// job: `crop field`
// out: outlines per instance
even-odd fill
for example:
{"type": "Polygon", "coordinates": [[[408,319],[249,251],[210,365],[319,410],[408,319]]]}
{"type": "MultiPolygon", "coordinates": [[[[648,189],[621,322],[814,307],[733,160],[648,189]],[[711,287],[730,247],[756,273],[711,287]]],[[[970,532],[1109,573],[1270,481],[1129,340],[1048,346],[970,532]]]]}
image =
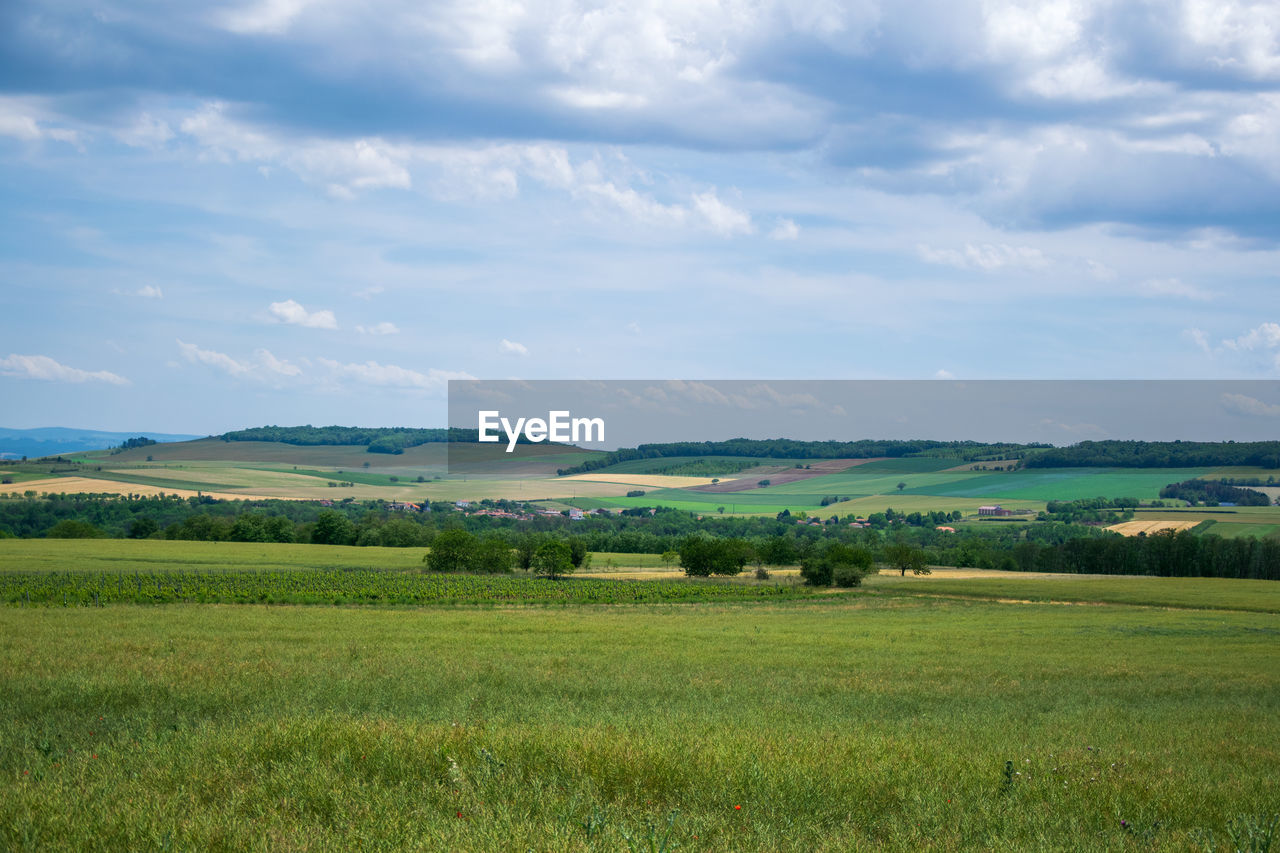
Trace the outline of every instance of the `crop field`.
{"type": "MultiPolygon", "coordinates": [[[[1203,532],[1227,538],[1250,537],[1259,538],[1280,536],[1280,523],[1244,523],[1229,521],[1219,521],[1215,520],[1203,532]]],[[[1276,519],[1280,519],[1279,513],[1276,519]]]]}
{"type": "Polygon", "coordinates": [[[1147,499],[1157,498],[1160,489],[1167,484],[1202,476],[1214,469],[1207,468],[1146,469],[1092,468],[1033,469],[1009,472],[958,474],[957,479],[947,484],[931,484],[915,487],[910,484],[907,490],[915,493],[945,496],[995,498],[1014,498],[1046,501],[1100,497],[1133,497],[1147,499]]]}
{"type": "MultiPolygon", "coordinates": [[[[1133,606],[1060,607],[918,594],[919,589],[982,587],[983,581],[878,578],[866,594],[693,604],[379,608],[121,604],[104,607],[0,607],[0,846],[13,849],[346,849],[603,851],[669,849],[723,851],[846,850],[1199,849],[1211,837],[1220,849],[1280,809],[1280,629],[1272,596],[1265,612],[1133,606]]],[[[1193,591],[1184,579],[1068,578],[1052,597],[1094,597],[1096,585],[1149,581],[1135,605],[1187,595],[1213,605],[1265,600],[1265,582],[1207,581],[1193,591]]],[[[1017,578],[999,596],[1024,600],[1041,578],[1017,578]]]]}

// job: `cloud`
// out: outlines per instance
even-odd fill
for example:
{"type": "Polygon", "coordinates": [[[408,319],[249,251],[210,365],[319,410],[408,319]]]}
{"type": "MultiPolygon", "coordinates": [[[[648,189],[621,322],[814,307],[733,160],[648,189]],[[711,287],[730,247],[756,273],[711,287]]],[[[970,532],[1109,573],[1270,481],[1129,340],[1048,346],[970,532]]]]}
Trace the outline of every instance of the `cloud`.
{"type": "Polygon", "coordinates": [[[238,361],[227,354],[212,350],[201,349],[195,344],[186,343],[179,339],[177,343],[184,358],[189,362],[203,364],[220,370],[234,376],[242,376],[252,372],[252,366],[245,362],[238,361]]]}
{"type": "Polygon", "coordinates": [[[115,131],[115,137],[131,147],[140,148],[157,149],[162,147],[169,141],[174,138],[174,132],[167,122],[147,112],[143,112],[134,118],[131,124],[115,131]]]}
{"type": "Polygon", "coordinates": [[[283,302],[272,303],[269,308],[271,314],[280,322],[293,325],[298,325],[309,328],[336,329],[337,325],[335,317],[332,311],[328,310],[309,312],[299,303],[291,299],[283,302]]]}
{"type": "Polygon", "coordinates": [[[1246,395],[1230,393],[1224,393],[1221,398],[1222,405],[1226,410],[1251,416],[1274,417],[1280,417],[1280,405],[1266,403],[1255,398],[1246,395]]]}
{"type": "Polygon", "coordinates": [[[1207,333],[1200,329],[1196,328],[1183,329],[1183,334],[1190,338],[1196,346],[1199,349],[1207,354],[1212,354],[1212,350],[1207,333]]]}
{"type": "Polygon", "coordinates": [[[927,263],[951,266],[956,268],[994,272],[1005,268],[1028,270],[1044,269],[1049,266],[1049,261],[1040,250],[1032,247],[985,243],[981,244],[968,243],[961,249],[935,248],[925,244],[918,244],[916,248],[918,256],[927,263]]]}
{"type": "Polygon", "coordinates": [[[42,355],[25,355],[11,354],[6,358],[0,359],[0,374],[8,376],[59,382],[83,383],[95,381],[118,385],[130,384],[127,379],[109,371],[88,371],[64,365],[50,357],[42,355]]]}
{"type": "Polygon", "coordinates": [[[1152,298],[1175,297],[1195,301],[1208,301],[1214,298],[1214,294],[1195,285],[1184,282],[1176,278],[1167,279],[1150,279],[1143,282],[1139,285],[1138,291],[1141,295],[1152,298]]]}
{"type": "Polygon", "coordinates": [[[940,380],[950,380],[955,378],[953,373],[945,369],[938,369],[934,374],[933,378],[940,380]]]}
{"type": "Polygon", "coordinates": [[[514,355],[524,357],[529,356],[529,351],[527,347],[521,343],[508,340],[504,338],[499,345],[499,353],[506,355],[514,355]]]}
{"type": "Polygon", "coordinates": [[[1233,339],[1224,340],[1222,344],[1226,349],[1237,351],[1250,351],[1260,349],[1272,349],[1280,347],[1280,324],[1273,322],[1265,322],[1257,327],[1233,339]]]}
{"type": "Polygon", "coordinates": [[[154,299],[159,299],[163,298],[163,293],[160,287],[150,285],[146,285],[136,290],[135,294],[140,297],[154,299]]]}
{"type": "Polygon", "coordinates": [[[355,328],[357,333],[378,336],[398,334],[401,330],[393,323],[386,321],[367,327],[359,324],[355,328]]]}
{"type": "Polygon", "coordinates": [[[717,196],[716,191],[712,189],[704,193],[693,195],[694,210],[703,218],[713,231],[725,237],[754,233],[754,228],[750,215],[723,202],[717,196]]]}
{"type": "Polygon", "coordinates": [[[234,377],[265,381],[272,380],[279,377],[297,377],[302,375],[302,370],[296,365],[278,358],[264,347],[254,351],[254,360],[239,360],[219,351],[203,349],[196,345],[176,340],[183,357],[189,362],[206,365],[234,377]]]}
{"type": "Polygon", "coordinates": [[[26,141],[49,139],[79,145],[82,141],[82,135],[74,129],[50,125],[50,119],[43,108],[27,99],[0,96],[0,136],[7,136],[26,141]]]}
{"type": "Polygon", "coordinates": [[[770,231],[769,236],[771,239],[781,241],[791,241],[795,240],[799,237],[800,229],[794,221],[785,218],[779,220],[778,224],[770,231]]]}
{"type": "Polygon", "coordinates": [[[436,391],[445,388],[449,379],[475,379],[467,373],[431,369],[425,373],[393,365],[384,365],[372,360],[364,363],[341,363],[335,360],[320,357],[319,362],[330,370],[332,377],[355,380],[361,383],[375,386],[418,389],[436,391]]]}

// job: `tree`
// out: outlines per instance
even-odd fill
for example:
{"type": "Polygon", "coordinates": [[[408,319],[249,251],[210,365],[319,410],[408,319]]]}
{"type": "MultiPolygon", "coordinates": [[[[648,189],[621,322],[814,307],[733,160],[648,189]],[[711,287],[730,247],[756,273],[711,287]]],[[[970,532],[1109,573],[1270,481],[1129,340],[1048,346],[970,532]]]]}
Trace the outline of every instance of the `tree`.
{"type": "Polygon", "coordinates": [[[478,541],[474,553],[473,566],[479,571],[493,573],[505,573],[511,570],[514,555],[511,546],[503,539],[499,537],[492,537],[478,541]]]}
{"type": "Polygon", "coordinates": [[[140,539],[148,538],[159,530],[159,524],[152,518],[143,516],[135,519],[130,523],[127,534],[129,538],[140,539]]]}
{"type": "Polygon", "coordinates": [[[679,552],[674,550],[667,550],[662,553],[661,558],[664,568],[670,568],[671,565],[679,560],[680,556],[679,552]]]}
{"type": "Polygon", "coordinates": [[[318,514],[311,536],[311,542],[319,544],[345,545],[350,544],[354,541],[356,533],[354,524],[345,516],[335,510],[327,509],[318,514]]]}
{"type": "Polygon", "coordinates": [[[433,540],[426,558],[429,570],[441,572],[465,572],[472,569],[476,554],[476,539],[472,534],[461,528],[451,528],[440,533],[433,540]]]}
{"type": "Polygon", "coordinates": [[[870,572],[874,562],[871,553],[864,548],[839,542],[832,542],[822,548],[815,548],[803,556],[801,563],[801,575],[809,585],[820,586],[829,586],[833,584],[844,587],[860,586],[863,578],[870,572]]]}
{"type": "Polygon", "coordinates": [[[911,545],[905,542],[899,541],[885,548],[884,555],[886,560],[892,569],[899,570],[901,576],[905,576],[906,572],[910,571],[915,575],[927,575],[932,573],[927,564],[927,555],[924,550],[911,545]]]}
{"type": "Polygon", "coordinates": [[[765,540],[756,548],[762,563],[773,566],[782,566],[792,564],[796,558],[796,548],[792,539],[784,536],[773,536],[765,540]]]}
{"type": "Polygon", "coordinates": [[[905,481],[900,481],[896,487],[900,492],[906,488],[907,484],[905,481]]]}
{"type": "Polygon", "coordinates": [[[538,546],[533,558],[533,565],[536,571],[553,580],[558,576],[568,574],[575,570],[571,557],[572,552],[569,545],[559,539],[550,539],[538,546]]]}
{"type": "Polygon", "coordinates": [[[687,576],[707,577],[712,574],[714,566],[714,549],[713,540],[707,535],[690,535],[682,541],[679,551],[680,564],[687,576]]]}

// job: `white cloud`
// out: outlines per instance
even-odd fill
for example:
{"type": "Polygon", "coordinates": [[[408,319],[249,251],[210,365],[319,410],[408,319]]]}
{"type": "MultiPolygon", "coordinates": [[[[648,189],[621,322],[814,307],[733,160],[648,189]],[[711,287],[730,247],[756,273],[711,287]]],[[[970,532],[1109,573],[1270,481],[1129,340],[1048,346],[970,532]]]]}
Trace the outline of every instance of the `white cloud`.
{"type": "Polygon", "coordinates": [[[1208,335],[1202,330],[1198,328],[1185,329],[1183,333],[1192,340],[1197,347],[1207,354],[1212,354],[1212,348],[1209,342],[1208,335]]]}
{"type": "Polygon", "coordinates": [[[220,25],[231,32],[243,35],[278,35],[287,31],[306,8],[315,4],[315,0],[251,0],[235,8],[222,13],[216,20],[220,25]]]}
{"type": "Polygon", "coordinates": [[[0,96],[0,136],[7,136],[29,141],[33,141],[46,138],[77,145],[81,144],[81,134],[75,130],[64,127],[51,126],[43,108],[39,106],[39,100],[4,97],[0,96]]]}
{"type": "Polygon", "coordinates": [[[0,359],[0,374],[8,376],[53,381],[79,383],[98,381],[118,385],[130,384],[128,380],[114,373],[107,371],[88,371],[64,365],[50,357],[42,355],[25,355],[11,354],[6,358],[0,359]]]}
{"type": "Polygon", "coordinates": [[[769,237],[774,240],[785,241],[797,240],[800,230],[794,221],[785,218],[780,220],[773,230],[769,233],[769,237]]]}
{"type": "Polygon", "coordinates": [[[400,330],[396,325],[388,321],[384,321],[372,326],[357,325],[356,328],[357,333],[377,336],[398,334],[400,330]]]}
{"type": "Polygon", "coordinates": [[[337,328],[336,318],[331,310],[322,310],[308,313],[301,304],[291,299],[283,302],[272,303],[269,308],[271,314],[283,323],[302,326],[310,328],[333,329],[337,328]]]}
{"type": "Polygon", "coordinates": [[[508,340],[504,338],[499,345],[499,353],[507,355],[515,355],[523,357],[529,355],[529,351],[527,347],[521,343],[508,340]]]}
{"type": "Polygon", "coordinates": [[[927,263],[993,272],[1004,268],[1030,270],[1044,269],[1049,266],[1049,261],[1040,250],[1032,247],[985,243],[981,244],[968,243],[962,250],[956,249],[935,248],[925,244],[918,244],[916,248],[919,257],[927,263]]]}
{"type": "Polygon", "coordinates": [[[1221,398],[1222,405],[1227,410],[1246,415],[1270,417],[1280,417],[1280,405],[1266,403],[1255,398],[1246,395],[1230,393],[1224,393],[1221,398]]]}
{"type": "Polygon", "coordinates": [[[940,380],[950,380],[955,378],[954,374],[945,369],[938,369],[935,373],[933,378],[940,380]]]}
{"type": "Polygon", "coordinates": [[[755,230],[749,214],[722,202],[717,195],[714,188],[704,193],[693,195],[694,208],[714,231],[723,236],[728,237],[740,234],[750,234],[755,230]]]}
{"type": "Polygon", "coordinates": [[[179,339],[177,342],[184,358],[189,362],[203,364],[223,371],[233,376],[241,376],[251,373],[252,365],[237,360],[226,354],[217,351],[201,349],[197,345],[186,343],[179,339]]]}
{"type": "Polygon", "coordinates": [[[1198,301],[1208,301],[1214,298],[1214,294],[1195,285],[1184,282],[1177,278],[1167,279],[1150,279],[1141,283],[1139,287],[1139,293],[1144,296],[1152,298],[1172,297],[1198,301]]]}
{"type": "Polygon", "coordinates": [[[159,299],[163,298],[163,293],[160,287],[150,285],[146,285],[135,291],[136,295],[144,298],[159,299]]]}
{"type": "Polygon", "coordinates": [[[285,376],[298,376],[302,373],[301,368],[289,362],[279,359],[268,350],[263,347],[254,352],[259,364],[268,371],[285,376]]]}
{"type": "Polygon", "coordinates": [[[262,381],[269,380],[279,376],[296,377],[302,375],[301,368],[285,360],[280,359],[264,347],[254,351],[254,360],[238,360],[229,355],[218,351],[202,349],[198,346],[178,340],[177,343],[183,356],[188,362],[206,365],[238,378],[247,378],[262,381]]]}
{"type": "Polygon", "coordinates": [[[1223,346],[1228,349],[1238,351],[1244,350],[1249,351],[1257,349],[1269,349],[1280,347],[1280,324],[1273,322],[1266,322],[1236,338],[1223,340],[1223,346]]]}
{"type": "Polygon", "coordinates": [[[352,295],[364,300],[370,300],[374,296],[383,293],[385,289],[382,285],[372,285],[357,291],[352,295]]]}
{"type": "Polygon", "coordinates": [[[319,362],[330,370],[335,378],[353,379],[365,384],[386,387],[413,388],[427,390],[440,390],[446,387],[447,381],[451,379],[475,379],[467,373],[431,369],[424,373],[390,364],[384,365],[372,360],[364,363],[344,363],[321,357],[319,362]]]}
{"type": "Polygon", "coordinates": [[[173,130],[167,122],[148,113],[144,112],[137,116],[131,125],[115,131],[115,136],[127,145],[134,147],[155,149],[161,147],[174,137],[173,130]]]}

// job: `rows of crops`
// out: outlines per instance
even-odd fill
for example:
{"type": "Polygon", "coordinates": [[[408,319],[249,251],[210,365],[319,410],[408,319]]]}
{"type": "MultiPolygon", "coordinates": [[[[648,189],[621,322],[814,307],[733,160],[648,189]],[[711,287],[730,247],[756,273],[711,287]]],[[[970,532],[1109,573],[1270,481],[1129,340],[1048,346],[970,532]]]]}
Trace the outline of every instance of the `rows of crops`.
{"type": "Polygon", "coordinates": [[[805,590],[780,586],[719,583],[714,581],[571,579],[552,581],[532,577],[448,575],[362,570],[303,570],[222,572],[180,571],[158,572],[0,572],[0,602],[21,606],[99,606],[118,603],[394,604],[399,605],[489,603],[575,604],[590,603],[612,604],[754,600],[798,597],[808,594],[805,590]]]}

